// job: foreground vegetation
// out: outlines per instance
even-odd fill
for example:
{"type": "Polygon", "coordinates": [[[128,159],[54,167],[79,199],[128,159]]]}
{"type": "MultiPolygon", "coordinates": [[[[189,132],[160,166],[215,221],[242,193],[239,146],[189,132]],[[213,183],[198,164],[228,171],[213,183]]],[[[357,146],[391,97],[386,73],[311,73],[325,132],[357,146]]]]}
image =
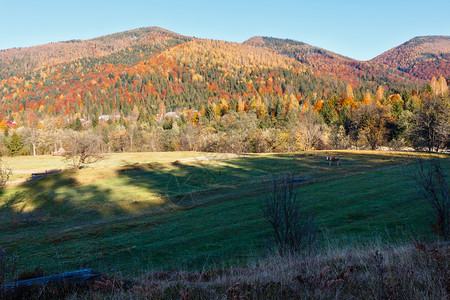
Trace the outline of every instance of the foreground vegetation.
{"type": "Polygon", "coordinates": [[[91,286],[91,292],[69,290],[65,292],[73,297],[107,298],[118,299],[126,298],[179,299],[332,299],[336,298],[345,299],[442,299],[448,296],[449,283],[447,274],[449,265],[449,246],[439,245],[429,248],[417,242],[415,245],[384,248],[380,245],[372,245],[376,250],[371,251],[330,249],[327,254],[302,257],[294,256],[274,257],[253,263],[247,267],[234,267],[225,269],[190,272],[177,271],[167,272],[150,272],[133,279],[116,276],[105,277],[91,286]]]}
{"type": "MultiPolygon", "coordinates": [[[[150,271],[138,276],[126,277],[117,272],[106,275],[86,286],[77,287],[69,285],[39,289],[23,290],[12,294],[17,298],[37,299],[46,298],[87,299],[240,299],[328,299],[336,298],[355,299],[443,299],[448,297],[449,285],[448,279],[449,245],[437,244],[428,247],[422,243],[414,242],[406,246],[384,247],[379,244],[370,245],[376,250],[341,249],[329,248],[325,254],[301,256],[295,255],[281,256],[275,255],[268,258],[255,260],[245,267],[240,266],[193,271],[174,270],[166,272],[150,271]]],[[[39,267],[33,273],[43,272],[39,267]]]]}

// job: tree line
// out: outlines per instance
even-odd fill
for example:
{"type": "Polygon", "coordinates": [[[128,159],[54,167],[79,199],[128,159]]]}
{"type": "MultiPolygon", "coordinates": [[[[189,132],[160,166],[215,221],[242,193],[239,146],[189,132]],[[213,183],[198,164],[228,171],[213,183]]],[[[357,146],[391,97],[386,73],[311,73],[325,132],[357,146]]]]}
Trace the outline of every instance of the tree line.
{"type": "Polygon", "coordinates": [[[202,151],[239,153],[248,152],[291,152],[315,149],[377,149],[382,146],[398,149],[405,147],[411,147],[418,150],[437,151],[449,148],[450,98],[445,80],[432,79],[429,85],[418,93],[405,91],[401,94],[387,94],[381,85],[374,95],[367,90],[362,99],[357,99],[350,84],[339,98],[334,96],[325,101],[308,102],[292,95],[288,97],[253,97],[246,102],[241,99],[213,101],[199,110],[189,109],[168,112],[164,104],[159,105],[159,115],[154,115],[142,108],[135,107],[131,114],[131,118],[119,113],[106,120],[94,119],[90,121],[78,118],[71,121],[61,117],[48,116],[40,121],[19,124],[13,128],[6,126],[1,134],[1,153],[8,155],[24,155],[51,154],[61,148],[68,150],[77,146],[72,143],[75,137],[96,140],[97,151],[103,153],[133,151],[202,151]]]}

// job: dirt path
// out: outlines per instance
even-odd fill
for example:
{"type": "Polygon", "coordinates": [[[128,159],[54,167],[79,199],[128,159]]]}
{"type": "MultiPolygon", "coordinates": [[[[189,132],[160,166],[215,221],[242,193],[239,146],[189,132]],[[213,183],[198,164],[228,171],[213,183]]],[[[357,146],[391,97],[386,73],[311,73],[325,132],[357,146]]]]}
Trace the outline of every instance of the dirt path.
{"type": "Polygon", "coordinates": [[[6,183],[6,186],[17,185],[21,184],[27,181],[27,178],[22,178],[24,179],[14,180],[16,181],[11,181],[6,183]]]}
{"type": "Polygon", "coordinates": [[[30,176],[32,172],[33,173],[45,172],[45,170],[14,170],[13,173],[18,174],[30,174],[30,176]]]}
{"type": "MultiPolygon", "coordinates": [[[[32,174],[39,173],[48,173],[48,175],[55,173],[53,172],[55,171],[43,170],[14,170],[14,173],[17,174],[29,174],[30,176],[13,181],[8,182],[7,181],[6,186],[19,185],[32,179],[36,179],[37,178],[33,178],[32,174]]],[[[61,170],[54,170],[57,172],[63,171],[61,170]]]]}
{"type": "Polygon", "coordinates": [[[246,155],[230,154],[220,154],[218,155],[204,156],[198,157],[196,157],[181,159],[176,160],[179,162],[193,162],[200,161],[219,160],[225,160],[239,158],[243,157],[246,155]]]}

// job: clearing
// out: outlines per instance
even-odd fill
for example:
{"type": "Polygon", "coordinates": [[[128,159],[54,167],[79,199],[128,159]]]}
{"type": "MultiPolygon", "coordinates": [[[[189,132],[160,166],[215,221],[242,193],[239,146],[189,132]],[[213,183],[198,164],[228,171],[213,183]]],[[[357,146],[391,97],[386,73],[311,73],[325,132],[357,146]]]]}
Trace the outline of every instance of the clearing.
{"type": "MultiPolygon", "coordinates": [[[[289,170],[299,177],[306,177],[307,181],[297,184],[307,209],[313,213],[321,232],[323,245],[364,245],[376,240],[382,243],[409,241],[413,239],[433,239],[426,206],[418,194],[409,175],[414,169],[413,159],[422,154],[379,151],[315,151],[290,154],[248,154],[239,156],[192,152],[146,153],[131,153],[113,154],[104,160],[80,170],[67,170],[30,183],[8,187],[0,199],[0,245],[10,253],[18,252],[21,267],[39,265],[49,272],[63,272],[88,267],[103,271],[120,270],[126,273],[143,272],[150,269],[190,269],[243,263],[262,254],[264,244],[271,232],[260,211],[259,202],[266,192],[269,173],[289,170]],[[342,159],[340,167],[328,165],[325,156],[338,156],[342,159]]],[[[36,157],[17,157],[5,159],[15,174],[13,180],[36,171],[65,168],[60,157],[40,156],[36,157]]],[[[443,167],[448,174],[450,167],[448,157],[441,155],[443,167]]]]}

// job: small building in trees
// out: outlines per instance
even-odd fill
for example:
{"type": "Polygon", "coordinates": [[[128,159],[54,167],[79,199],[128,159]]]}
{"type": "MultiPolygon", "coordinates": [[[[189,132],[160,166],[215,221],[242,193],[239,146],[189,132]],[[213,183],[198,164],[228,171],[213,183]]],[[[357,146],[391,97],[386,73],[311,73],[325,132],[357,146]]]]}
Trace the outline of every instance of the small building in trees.
{"type": "Polygon", "coordinates": [[[53,156],[63,156],[67,154],[67,151],[62,147],[60,147],[57,151],[53,152],[52,153],[53,156]]]}

